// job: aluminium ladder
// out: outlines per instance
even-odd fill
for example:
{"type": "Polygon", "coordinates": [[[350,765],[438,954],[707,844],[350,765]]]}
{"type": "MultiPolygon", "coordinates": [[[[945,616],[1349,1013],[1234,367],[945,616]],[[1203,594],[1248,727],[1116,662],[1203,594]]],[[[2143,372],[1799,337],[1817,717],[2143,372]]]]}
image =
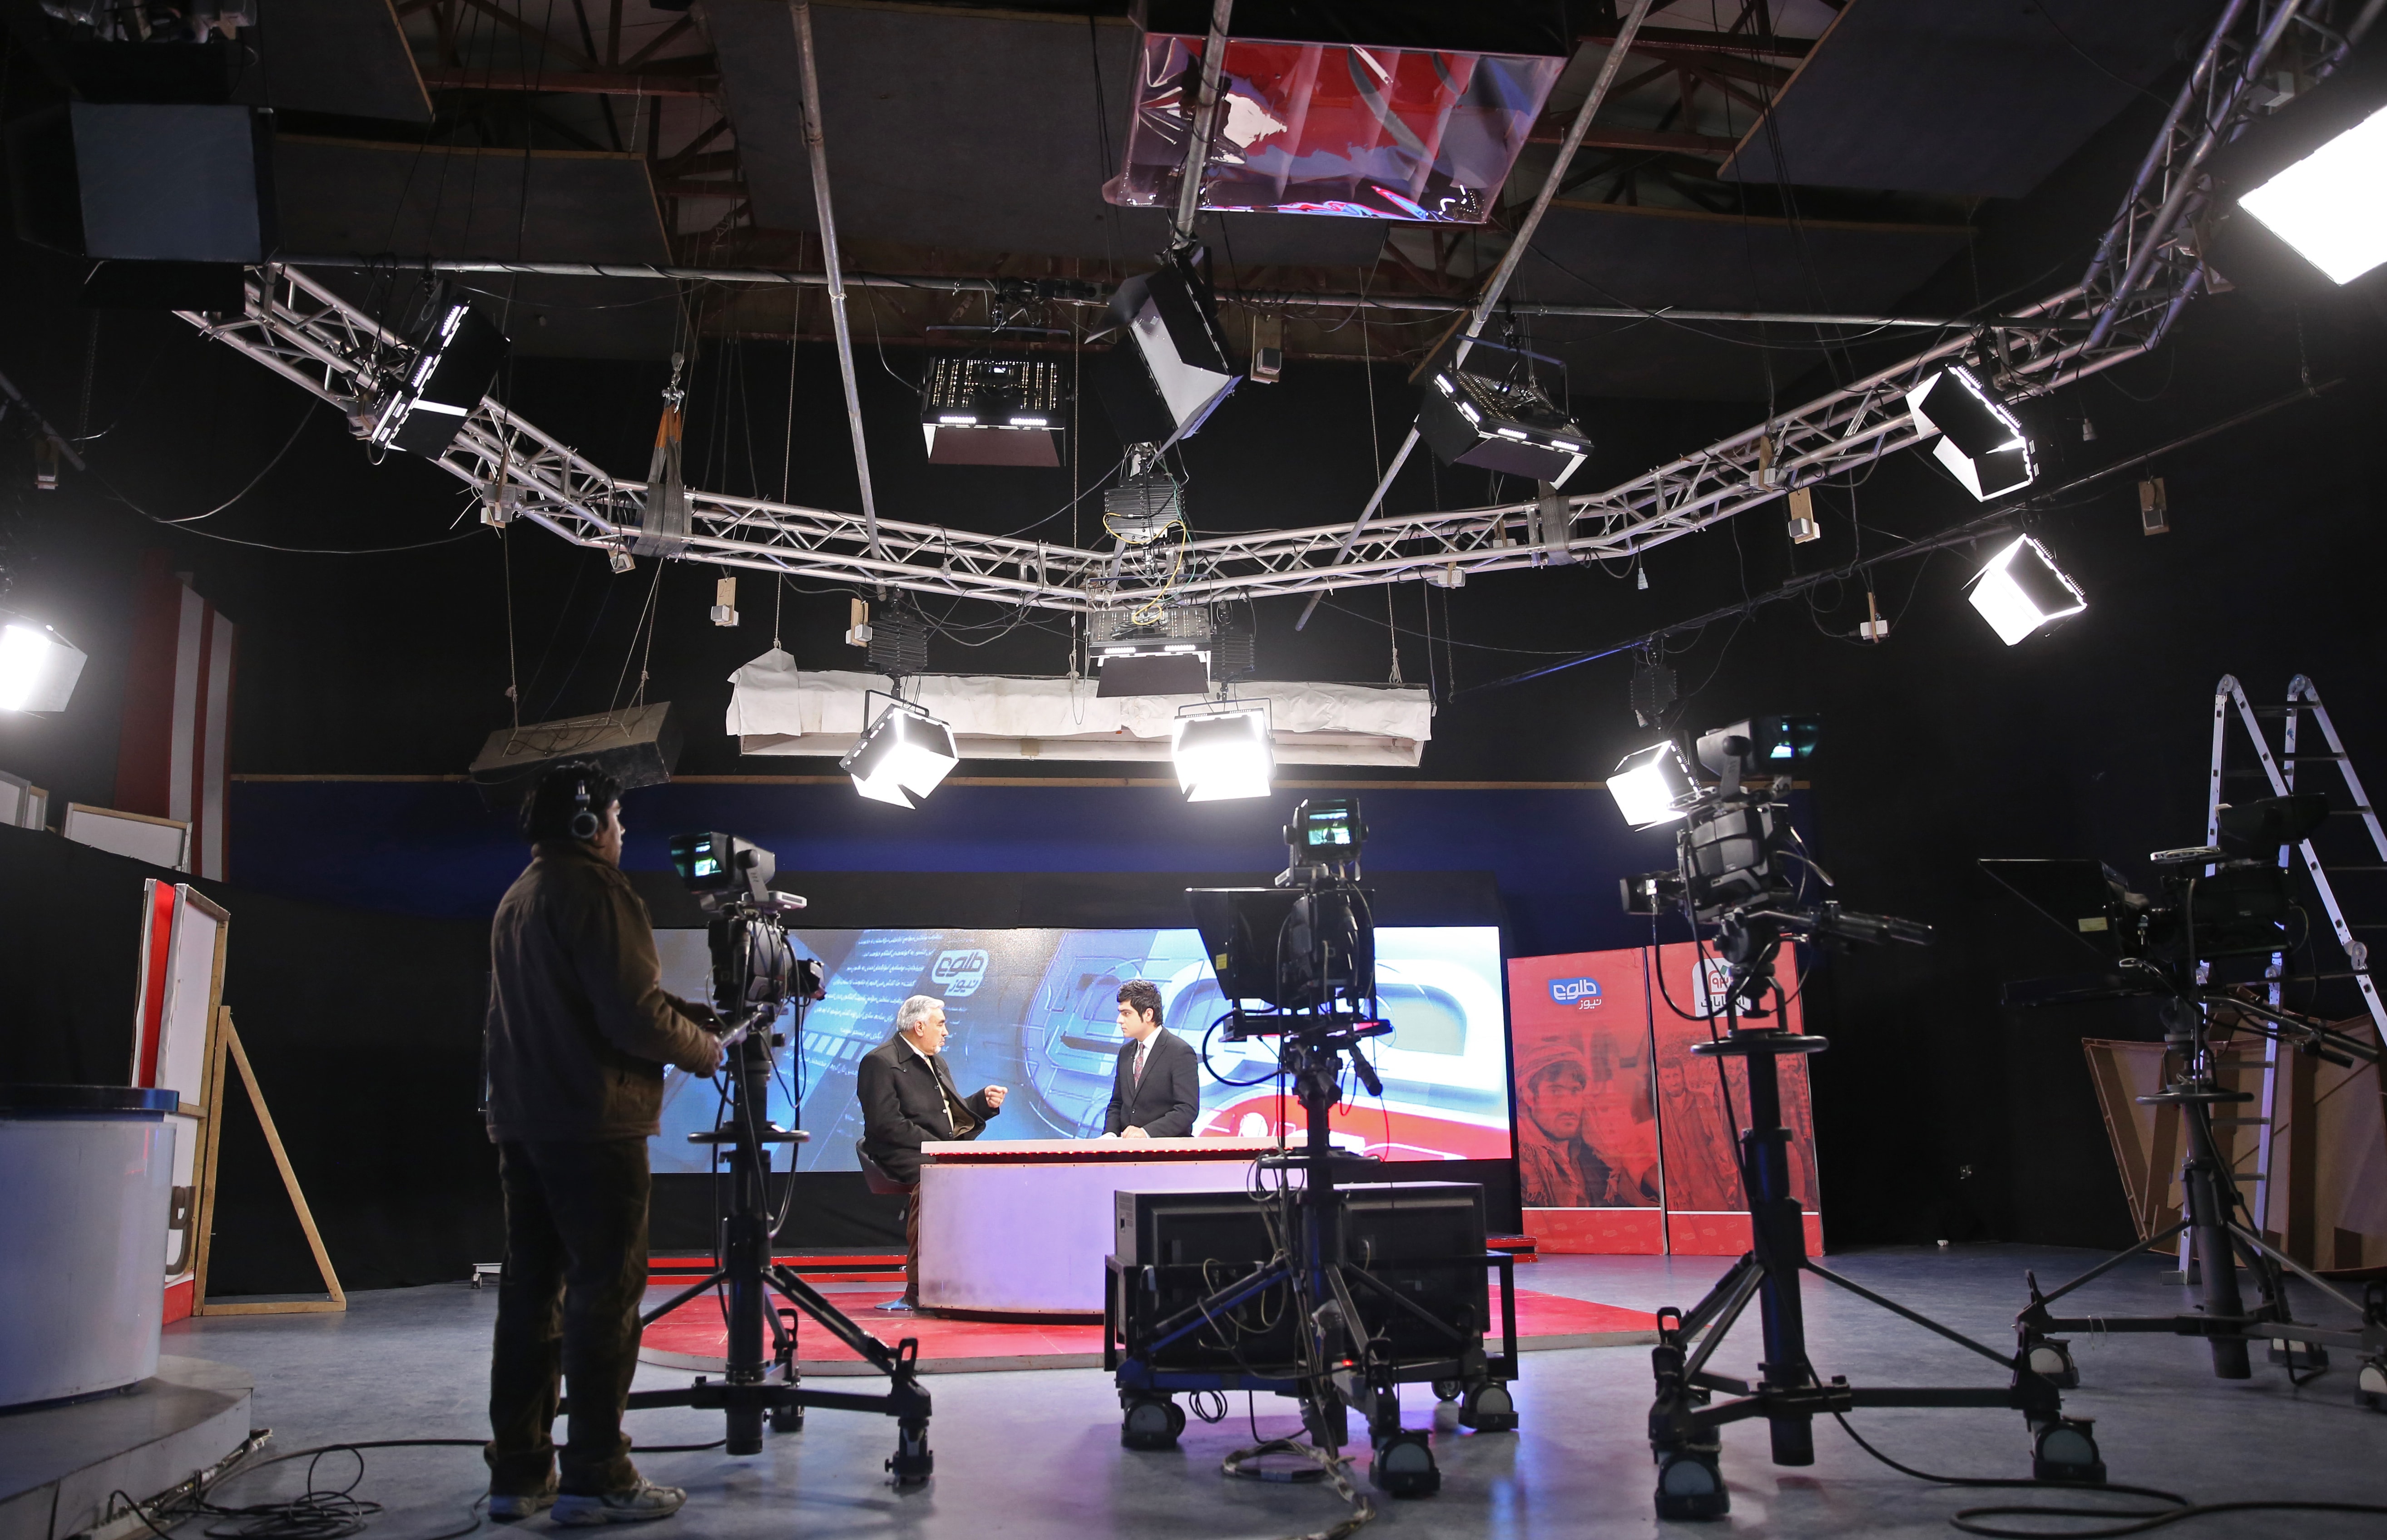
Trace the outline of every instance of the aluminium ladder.
{"type": "MultiPolygon", "coordinates": [[[[2379,864],[2336,862],[2338,873],[2387,873],[2387,835],[2313,681],[2300,674],[2291,680],[2284,707],[2255,708],[2233,675],[2221,677],[2214,700],[2206,840],[2217,844],[2220,811],[2226,803],[2225,778],[2241,773],[2224,771],[2229,725],[2232,707],[2251,741],[2272,796],[2296,793],[2303,765],[2336,766],[2353,805],[2331,808],[2331,814],[2360,816],[2379,864]],[[2308,713],[2327,749],[2307,751],[2299,746],[2304,716],[2308,713]],[[2280,750],[2275,753],[2262,719],[2275,715],[2283,721],[2280,750]]],[[[2277,864],[2287,870],[2299,853],[2347,964],[2350,978],[2356,985],[2383,1042],[2387,1041],[2387,1009],[2369,968],[2368,948],[2349,923],[2312,837],[2296,845],[2280,847],[2277,864]]],[[[2269,1037],[2261,1039],[2259,1115],[2249,1120],[2258,1126],[2251,1207],[2259,1231],[2269,1220],[2274,1146],[2282,1100],[2282,1043],[2269,1037]]],[[[2274,953],[2267,972],[2269,1004],[2282,1006],[2287,956],[2274,953]]],[[[2188,1266],[2184,1239],[2181,1268],[2188,1266]]]]}

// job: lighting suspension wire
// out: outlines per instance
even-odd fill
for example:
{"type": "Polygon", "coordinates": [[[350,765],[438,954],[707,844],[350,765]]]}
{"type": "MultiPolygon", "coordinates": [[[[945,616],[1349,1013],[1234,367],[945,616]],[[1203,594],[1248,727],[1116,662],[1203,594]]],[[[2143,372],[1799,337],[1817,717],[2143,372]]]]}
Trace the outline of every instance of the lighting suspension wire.
{"type": "MultiPolygon", "coordinates": [[[[1500,262],[1471,310],[1451,357],[1451,368],[1461,366],[1523,258],[1596,115],[1620,72],[1624,58],[1652,5],[1652,0],[1634,0],[1592,85],[1558,151],[1551,169],[1524,220],[1520,223],[1500,262]]],[[[1349,557],[1365,524],[1380,506],[1421,437],[1414,423],[1341,544],[1338,560],[1349,557]]],[[[1314,593],[1295,622],[1295,630],[1304,630],[1323,595],[1314,593]]]]}
{"type": "Polygon", "coordinates": [[[816,52],[809,0],[795,0],[792,6],[800,44],[804,134],[810,162],[827,284],[846,402],[868,550],[873,560],[883,560],[885,554],[878,528],[852,350],[845,287],[833,216],[816,68],[816,52]]]}
{"type": "Polygon", "coordinates": [[[1748,616],[1766,605],[1810,593],[1823,585],[1842,581],[1884,563],[1930,553],[1972,542],[2023,515],[2054,511],[2047,506],[2053,498],[2145,465],[2167,454],[2245,424],[2294,403],[2314,398],[2343,382],[2331,380],[2306,386],[2133,456],[1996,509],[1939,535],[1907,542],[1833,569],[1798,576],[1772,590],[1550,665],[1499,678],[1457,691],[1454,700],[1522,684],[1581,665],[1638,650],[1682,632],[1700,630],[1724,619],[1748,616]]]}

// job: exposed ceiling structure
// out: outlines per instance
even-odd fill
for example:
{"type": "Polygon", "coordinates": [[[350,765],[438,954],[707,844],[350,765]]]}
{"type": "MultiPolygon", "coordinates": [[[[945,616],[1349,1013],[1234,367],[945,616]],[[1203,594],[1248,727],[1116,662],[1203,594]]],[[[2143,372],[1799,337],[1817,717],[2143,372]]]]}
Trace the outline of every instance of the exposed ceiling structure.
{"type": "MultiPolygon", "coordinates": [[[[1150,594],[1119,583],[1117,554],[921,524],[857,514],[688,491],[688,521],[660,544],[642,521],[649,487],[613,476],[496,403],[484,400],[441,463],[483,491],[494,522],[523,515],[580,544],[1074,612],[1107,600],[1273,596],[1632,555],[1927,438],[1904,398],[1927,369],[1966,359],[2007,396],[2039,395],[2153,348],[2206,279],[2194,234],[2211,150],[2267,101],[2277,73],[2325,74],[2345,52],[2330,1],[2053,0],[1952,31],[1927,0],[1662,5],[1576,7],[1577,35],[1532,40],[1558,68],[1483,224],[1269,213],[1204,214],[1230,335],[1257,313],[1284,319],[1288,357],[1425,358],[1468,317],[1565,360],[1573,396],[1762,398],[1821,358],[1822,333],[1918,323],[1918,351],[1847,376],[1724,440],[1605,489],[1430,515],[1323,509],[1317,525],[1194,540],[1183,574],[1150,594]],[[1920,323],[1899,306],[1970,240],[1977,199],[2034,185],[2138,93],[2170,111],[2093,264],[2069,285],[1994,316],[1920,323]],[[1698,328],[1663,323],[1694,316],[1767,318],[1773,354],[1733,346],[1724,319],[1698,328]]],[[[306,116],[294,96],[274,162],[287,265],[252,273],[246,316],[188,319],[361,418],[410,355],[369,301],[373,273],[442,265],[487,271],[523,351],[653,358],[700,334],[817,337],[828,329],[815,174],[805,139],[799,11],[779,0],[702,0],[686,13],[639,4],[505,0],[349,0],[360,35],[353,97],[384,118],[306,116]]],[[[876,336],[895,343],[980,321],[996,294],[1052,347],[1085,347],[1118,281],[1148,269],[1169,235],[1167,212],[1108,200],[1148,50],[1136,23],[1078,12],[824,0],[809,12],[840,254],[876,336]]],[[[1297,8],[1247,0],[1233,37],[1260,36],[1297,8]]],[[[1365,97],[1374,42],[1326,47],[1365,97]]],[[[267,35],[258,91],[279,103],[285,45],[267,35]]],[[[1388,5],[1344,17],[1391,29],[1433,8],[1388,5]]]]}
{"type": "MultiPolygon", "coordinates": [[[[1932,0],[1681,0],[1653,7],[1509,295],[1517,326],[1568,363],[1577,395],[1761,399],[1767,373],[1750,350],[1627,322],[1535,313],[1538,306],[1884,315],[1967,242],[1976,200],[2027,192],[2179,55],[2179,39],[2210,18],[2211,0],[2052,0],[2027,7],[1969,7],[1960,27],[1932,0]]],[[[305,26],[267,37],[264,77],[294,120],[314,145],[281,170],[285,251],[317,256],[651,262],[817,273],[820,265],[787,7],[780,0],[702,0],[683,10],[631,0],[326,0],[305,26]],[[364,186],[385,183],[391,145],[406,145],[407,215],[360,220],[364,186]],[[530,183],[486,175],[496,148],[523,158],[530,183]],[[577,164],[588,155],[628,157],[618,171],[577,164]],[[347,53],[324,44],[336,11],[347,53]]],[[[1109,283],[1150,266],[1168,235],[1163,210],[1105,201],[1125,155],[1141,34],[1118,6],[824,2],[814,8],[841,245],[849,271],[884,275],[1109,283]]],[[[1562,69],[1487,225],[1439,225],[1257,213],[1205,216],[1231,336],[1247,335],[1247,311],[1283,315],[1287,356],[1422,359],[1497,259],[1618,31],[1610,6],[1549,7],[1572,21],[1562,69]],[[1396,304],[1346,325],[1352,296],[1396,304]]],[[[546,277],[509,286],[518,346],[528,353],[662,358],[671,350],[670,294],[546,277]]],[[[708,334],[827,337],[824,316],[759,286],[688,285],[688,322],[708,334]]],[[[985,322],[983,297],[898,286],[873,289],[866,305],[878,336],[903,344],[936,326],[985,322]]],[[[1057,347],[1088,318],[1043,307],[1057,347]]],[[[1802,351],[1774,360],[1776,378],[1821,360],[1802,351]]]]}

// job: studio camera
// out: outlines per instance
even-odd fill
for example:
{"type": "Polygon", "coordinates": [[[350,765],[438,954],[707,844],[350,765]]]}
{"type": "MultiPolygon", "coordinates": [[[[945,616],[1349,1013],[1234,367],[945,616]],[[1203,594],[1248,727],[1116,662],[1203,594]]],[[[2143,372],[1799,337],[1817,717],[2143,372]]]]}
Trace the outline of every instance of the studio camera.
{"type": "MultiPolygon", "coordinates": [[[[2277,858],[2281,849],[2303,842],[2329,814],[2326,796],[2311,793],[2273,797],[2219,810],[2215,822],[2218,843],[2154,852],[2147,858],[2157,873],[2156,894],[2134,892],[2123,877],[2100,861],[2084,858],[1982,860],[1982,868],[2047,918],[2117,966],[2117,977],[2103,992],[2158,992],[2165,978],[2176,983],[2201,963],[2293,951],[2304,940],[2305,917],[2289,887],[2289,871],[2277,858]]],[[[2036,985],[2009,986],[2009,1004],[2027,1004],[2036,985]]]]}
{"type": "Polygon", "coordinates": [[[1269,889],[1189,889],[1188,898],[1226,999],[1265,1004],[1267,1012],[1233,1011],[1224,1033],[1232,1041],[1284,1030],[1291,1013],[1325,1013],[1345,1028],[1374,1016],[1375,941],[1368,892],[1359,886],[1360,863],[1368,832],[1356,797],[1305,799],[1282,830],[1290,859],[1269,889]]]}
{"type": "Polygon", "coordinates": [[[682,882],[707,915],[714,1007],[733,1030],[753,1022],[773,1020],[790,1000],[819,998],[822,984],[815,963],[797,957],[785,933],[788,920],[806,906],[805,898],[770,889],[777,865],[773,852],[723,831],[675,835],[670,841],[671,860],[682,882]]]}
{"type": "Polygon", "coordinates": [[[1642,829],[1681,820],[1675,866],[1620,879],[1624,911],[1652,916],[1679,910],[1698,928],[1712,928],[1734,976],[1728,1008],[1736,1015],[1762,1016],[1764,992],[1773,986],[1773,963],[1785,934],[1833,945],[1931,942],[1930,926],[1896,917],[1859,913],[1811,895],[1810,884],[1828,890],[1833,880],[1807,853],[1789,815],[1790,776],[1758,776],[1762,769],[1795,740],[1792,718],[1755,718],[1710,731],[1696,739],[1695,757],[1717,781],[1702,787],[1672,739],[1626,756],[1609,779],[1608,787],[1628,822],[1642,829]]]}

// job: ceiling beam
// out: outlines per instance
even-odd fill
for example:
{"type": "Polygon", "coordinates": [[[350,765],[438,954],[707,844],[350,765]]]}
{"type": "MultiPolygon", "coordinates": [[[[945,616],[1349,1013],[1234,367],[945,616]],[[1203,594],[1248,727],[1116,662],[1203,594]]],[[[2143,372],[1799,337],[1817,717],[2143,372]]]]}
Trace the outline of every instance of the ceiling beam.
{"type": "MultiPolygon", "coordinates": [[[[427,67],[420,69],[425,88],[513,93],[678,97],[710,97],[719,93],[719,75],[708,72],[608,70],[560,71],[493,70],[427,67]]],[[[713,62],[709,56],[700,61],[709,67],[713,62]]]]}
{"type": "MultiPolygon", "coordinates": [[[[1674,152],[1721,158],[1729,156],[1740,144],[1737,138],[1691,133],[1599,126],[1587,131],[1581,144],[1585,147],[1621,150],[1674,152]]],[[[1564,142],[1567,123],[1547,117],[1535,124],[1527,138],[1528,144],[1553,145],[1564,142]]]]}
{"type": "MultiPolygon", "coordinates": [[[[1677,29],[1641,28],[1627,52],[1656,55],[1667,51],[1725,54],[1746,59],[1751,57],[1801,60],[1811,52],[1814,40],[1762,34],[1741,34],[1677,29]]],[[[1617,34],[1615,28],[1578,34],[1578,44],[1613,47],[1617,34]]]]}

